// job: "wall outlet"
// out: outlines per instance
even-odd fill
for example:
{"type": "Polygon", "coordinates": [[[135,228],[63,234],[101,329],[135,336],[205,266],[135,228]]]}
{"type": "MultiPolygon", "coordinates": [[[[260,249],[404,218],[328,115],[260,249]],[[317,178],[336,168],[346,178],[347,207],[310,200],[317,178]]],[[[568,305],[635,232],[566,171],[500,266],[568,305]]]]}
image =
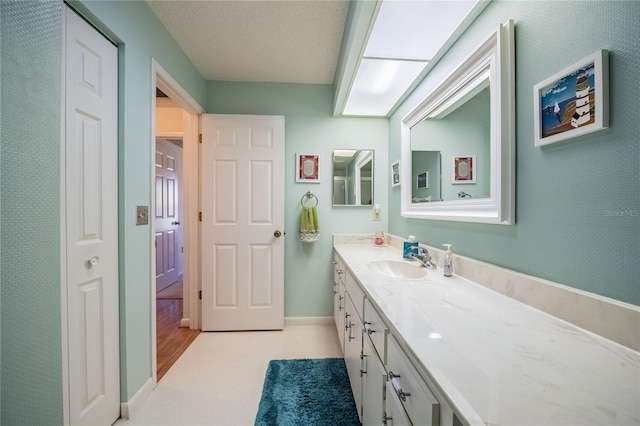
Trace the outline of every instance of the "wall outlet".
{"type": "Polygon", "coordinates": [[[381,211],[379,203],[374,206],[373,213],[373,220],[376,221],[380,221],[381,219],[381,211]]]}

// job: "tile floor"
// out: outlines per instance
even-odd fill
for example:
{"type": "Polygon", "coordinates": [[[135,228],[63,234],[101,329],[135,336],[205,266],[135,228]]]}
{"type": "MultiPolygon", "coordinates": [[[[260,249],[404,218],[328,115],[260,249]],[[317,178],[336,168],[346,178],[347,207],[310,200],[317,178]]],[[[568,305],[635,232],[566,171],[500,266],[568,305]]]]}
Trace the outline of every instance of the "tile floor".
{"type": "Polygon", "coordinates": [[[128,420],[120,419],[115,425],[217,425],[253,425],[257,411],[262,390],[262,386],[268,363],[272,359],[341,357],[341,351],[335,327],[332,323],[319,325],[287,325],[283,331],[234,332],[202,332],[158,384],[139,412],[128,420]]]}

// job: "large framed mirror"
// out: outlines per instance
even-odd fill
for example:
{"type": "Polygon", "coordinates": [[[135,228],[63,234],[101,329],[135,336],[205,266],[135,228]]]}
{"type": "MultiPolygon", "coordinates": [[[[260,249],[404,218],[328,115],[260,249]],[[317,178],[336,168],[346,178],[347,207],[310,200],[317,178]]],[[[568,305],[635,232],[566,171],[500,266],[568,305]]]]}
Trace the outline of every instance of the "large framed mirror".
{"type": "Polygon", "coordinates": [[[372,206],[374,203],[373,191],[374,173],[374,151],[369,149],[356,150],[350,149],[333,150],[333,206],[372,206]]]}
{"type": "Polygon", "coordinates": [[[515,152],[514,93],[515,89],[514,64],[514,23],[510,21],[502,25],[432,92],[403,118],[401,125],[401,161],[410,167],[401,167],[401,213],[403,217],[441,220],[505,224],[512,224],[515,219],[515,152]]]}

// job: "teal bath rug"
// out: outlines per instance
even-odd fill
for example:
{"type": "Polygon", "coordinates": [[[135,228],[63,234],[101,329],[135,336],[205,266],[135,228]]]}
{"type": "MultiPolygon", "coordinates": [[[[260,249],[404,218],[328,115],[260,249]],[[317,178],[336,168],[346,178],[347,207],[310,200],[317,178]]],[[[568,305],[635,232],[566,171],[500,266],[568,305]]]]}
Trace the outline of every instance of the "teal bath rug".
{"type": "Polygon", "coordinates": [[[345,364],[343,358],[328,358],[326,359],[309,359],[275,360],[270,361],[266,374],[260,403],[255,423],[256,426],[288,426],[299,425],[312,426],[359,425],[359,420],[345,364]]]}

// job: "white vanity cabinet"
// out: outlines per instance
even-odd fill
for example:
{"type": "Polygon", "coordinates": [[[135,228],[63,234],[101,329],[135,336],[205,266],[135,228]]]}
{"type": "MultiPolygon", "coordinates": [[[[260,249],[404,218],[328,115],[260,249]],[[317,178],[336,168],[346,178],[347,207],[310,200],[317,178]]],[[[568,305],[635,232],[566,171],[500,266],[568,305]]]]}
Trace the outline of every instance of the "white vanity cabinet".
{"type": "Polygon", "coordinates": [[[364,425],[419,425],[423,426],[440,425],[440,407],[438,401],[409,359],[396,339],[390,334],[388,326],[343,260],[336,254],[334,258],[334,317],[343,348],[344,358],[360,421],[364,425]]]}

